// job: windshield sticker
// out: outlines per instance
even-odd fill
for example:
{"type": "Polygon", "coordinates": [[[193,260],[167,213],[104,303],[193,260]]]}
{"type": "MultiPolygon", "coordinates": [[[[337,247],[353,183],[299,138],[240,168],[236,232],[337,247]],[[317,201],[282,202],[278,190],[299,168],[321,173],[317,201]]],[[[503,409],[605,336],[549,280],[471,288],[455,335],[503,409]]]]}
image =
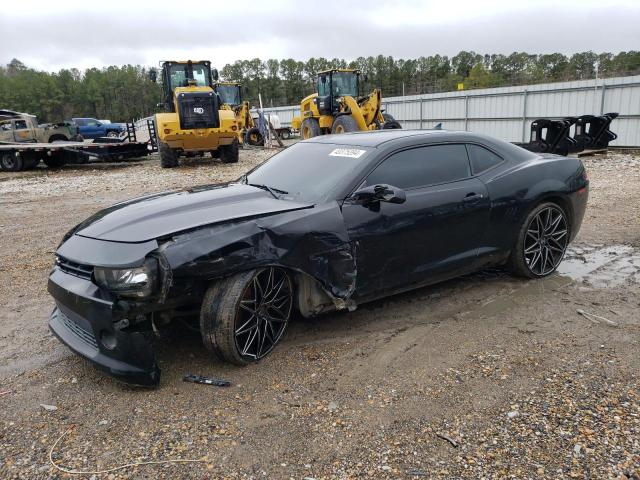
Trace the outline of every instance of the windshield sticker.
{"type": "Polygon", "coordinates": [[[335,156],[353,158],[359,158],[366,152],[365,150],[355,149],[341,148],[337,148],[330,152],[329,156],[335,156]]]}

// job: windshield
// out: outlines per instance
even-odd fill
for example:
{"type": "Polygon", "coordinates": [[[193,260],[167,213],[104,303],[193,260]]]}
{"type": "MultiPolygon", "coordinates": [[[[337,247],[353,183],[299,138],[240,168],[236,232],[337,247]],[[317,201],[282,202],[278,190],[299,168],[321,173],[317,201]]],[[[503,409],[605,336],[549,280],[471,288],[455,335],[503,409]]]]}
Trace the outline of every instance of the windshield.
{"type": "Polygon", "coordinates": [[[332,76],[332,92],[334,96],[347,96],[358,97],[358,78],[356,74],[348,72],[334,72],[332,76]]]}
{"type": "MultiPolygon", "coordinates": [[[[174,64],[170,66],[170,73],[171,89],[178,87],[187,87],[188,69],[188,64],[174,64]]],[[[193,74],[193,78],[196,82],[197,86],[210,86],[209,75],[209,66],[202,64],[192,64],[193,74]]]]}
{"type": "Polygon", "coordinates": [[[222,103],[233,106],[241,104],[240,86],[234,85],[216,85],[216,91],[220,97],[222,103]]]}
{"type": "Polygon", "coordinates": [[[283,199],[312,203],[317,203],[330,199],[351,182],[356,171],[363,168],[365,159],[372,149],[359,146],[345,146],[333,144],[315,143],[303,143],[295,144],[287,148],[248,174],[245,183],[268,186],[275,191],[286,192],[279,197],[283,199]]]}

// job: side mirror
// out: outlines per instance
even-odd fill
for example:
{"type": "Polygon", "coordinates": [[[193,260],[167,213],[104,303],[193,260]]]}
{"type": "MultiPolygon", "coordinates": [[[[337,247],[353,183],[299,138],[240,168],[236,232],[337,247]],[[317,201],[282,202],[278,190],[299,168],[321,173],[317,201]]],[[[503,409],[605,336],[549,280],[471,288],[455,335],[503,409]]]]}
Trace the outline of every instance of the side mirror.
{"type": "Polygon", "coordinates": [[[359,189],[351,197],[354,201],[354,203],[366,206],[374,203],[381,202],[400,204],[406,202],[406,195],[403,190],[393,186],[385,184],[377,184],[379,185],[370,186],[359,189]]]}
{"type": "Polygon", "coordinates": [[[157,79],[157,71],[155,68],[151,68],[148,73],[149,80],[154,83],[156,83],[157,79]]]}
{"type": "Polygon", "coordinates": [[[211,71],[211,76],[214,81],[218,81],[219,77],[219,74],[217,69],[216,68],[212,68],[211,71]]]}

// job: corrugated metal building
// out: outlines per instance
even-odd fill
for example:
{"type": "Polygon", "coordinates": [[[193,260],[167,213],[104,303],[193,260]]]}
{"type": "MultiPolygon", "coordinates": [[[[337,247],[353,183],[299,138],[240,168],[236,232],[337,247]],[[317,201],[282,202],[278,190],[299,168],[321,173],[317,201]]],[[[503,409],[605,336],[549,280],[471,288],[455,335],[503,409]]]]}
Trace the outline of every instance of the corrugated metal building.
{"type": "MultiPolygon", "coordinates": [[[[457,130],[466,130],[490,135],[509,141],[521,142],[528,141],[531,122],[538,118],[558,118],[588,114],[599,115],[610,112],[617,112],[621,115],[612,123],[612,129],[619,137],[611,146],[640,146],[640,75],[602,79],[462,91],[387,98],[382,101],[387,113],[393,115],[406,128],[431,128],[441,121],[444,129],[457,130]]],[[[265,112],[277,113],[284,126],[290,124],[291,118],[299,113],[299,105],[265,109],[265,112]]]]}

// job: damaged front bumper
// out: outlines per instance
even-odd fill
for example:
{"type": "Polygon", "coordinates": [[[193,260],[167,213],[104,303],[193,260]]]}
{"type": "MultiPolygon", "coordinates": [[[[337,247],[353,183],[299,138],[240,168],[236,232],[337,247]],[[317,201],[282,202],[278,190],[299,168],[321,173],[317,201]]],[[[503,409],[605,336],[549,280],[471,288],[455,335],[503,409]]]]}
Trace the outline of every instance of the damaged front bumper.
{"type": "Polygon", "coordinates": [[[49,319],[49,326],[53,333],[74,352],[90,361],[98,368],[107,372],[125,383],[148,387],[158,386],[160,374],[152,347],[141,332],[130,332],[119,329],[116,325],[123,324],[124,313],[117,311],[115,300],[106,296],[104,292],[89,280],[69,274],[56,267],[49,276],[48,291],[55,298],[56,306],[49,319]]]}

